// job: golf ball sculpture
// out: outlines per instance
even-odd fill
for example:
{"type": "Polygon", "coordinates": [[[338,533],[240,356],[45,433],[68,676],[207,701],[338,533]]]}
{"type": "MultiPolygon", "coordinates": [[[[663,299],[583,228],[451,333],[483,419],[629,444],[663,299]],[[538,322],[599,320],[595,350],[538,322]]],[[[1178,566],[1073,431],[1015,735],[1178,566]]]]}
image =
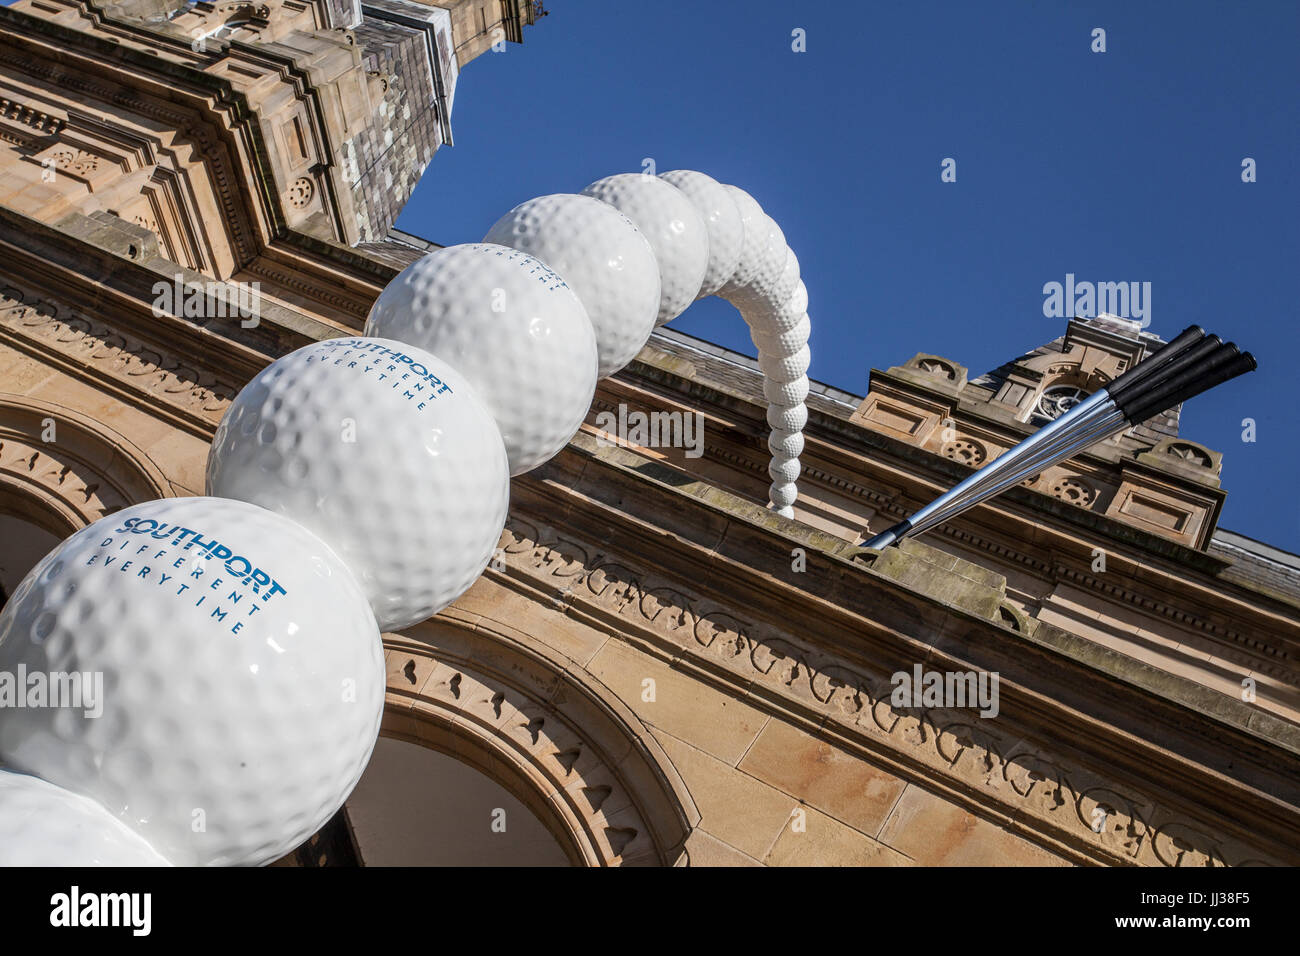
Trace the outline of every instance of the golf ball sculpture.
{"type": "Polygon", "coordinates": [[[333,815],[361,776],[378,733],[386,684],[382,647],[369,601],[344,561],[306,528],[263,508],[230,499],[191,497],[144,502],[107,516],[73,534],[35,566],[16,589],[0,618],[0,673],[46,676],[51,693],[59,674],[79,677],[81,700],[29,700],[26,707],[5,708],[0,725],[0,759],[7,766],[95,801],[171,862],[184,865],[258,865],[273,861],[299,845],[333,815]]]}
{"type": "MultiPolygon", "coordinates": [[[[223,417],[209,452],[206,488],[211,495],[248,501],[293,519],[330,544],[353,571],[369,599],[381,630],[400,630],[436,614],[467,590],[489,562],[505,524],[509,485],[507,452],[493,415],[457,369],[415,345],[384,338],[348,337],[313,343],[284,356],[265,368],[241,390],[223,417]]],[[[594,347],[582,363],[594,380],[594,347]]],[[[528,330],[514,325],[515,338],[528,341],[528,330]]]]}
{"type": "MultiPolygon", "coordinates": [[[[659,175],[621,174],[593,182],[578,196],[554,195],[531,200],[516,207],[494,225],[484,240],[532,253],[566,279],[585,304],[596,328],[601,378],[623,368],[647,341],[653,326],[675,319],[694,299],[716,294],[735,305],[748,325],[764,377],[764,395],[768,405],[770,501],[777,513],[793,518],[807,410],[810,326],[807,290],[800,278],[798,262],[777,225],[748,193],[696,171],[674,170],[659,175]],[[615,208],[627,226],[590,208],[589,196],[615,208]],[[628,235],[628,226],[642,234],[653,253],[649,260],[628,235]],[[657,305],[647,305],[647,290],[660,289],[657,305]]],[[[386,334],[403,340],[403,332],[389,326],[386,334]]],[[[419,316],[410,313],[402,321],[415,325],[419,316]]]]}
{"type": "Polygon", "coordinates": [[[0,671],[103,676],[95,717],[64,706],[6,710],[0,734],[0,861],[44,865],[263,865],[301,844],[337,811],[360,778],[378,735],[386,685],[380,631],[411,626],[445,608],[467,590],[491,558],[506,521],[509,479],[549,460],[572,439],[590,407],[597,381],[629,364],[653,331],[700,297],[717,294],[738,307],[758,351],[768,409],[771,506],[792,517],[809,386],[807,293],[782,232],[748,193],[692,170],[621,175],[593,182],[580,194],[545,195],[511,209],[480,242],[436,250],[398,274],[375,302],[362,335],[314,343],[274,361],[244,388],[223,417],[209,455],[206,496],[134,504],[73,534],[32,569],[0,614],[0,671]]]}
{"type": "Polygon", "coordinates": [[[0,867],[41,866],[52,864],[74,866],[169,866],[168,861],[132,829],[94,800],[71,792],[36,777],[0,769],[0,867]]]}

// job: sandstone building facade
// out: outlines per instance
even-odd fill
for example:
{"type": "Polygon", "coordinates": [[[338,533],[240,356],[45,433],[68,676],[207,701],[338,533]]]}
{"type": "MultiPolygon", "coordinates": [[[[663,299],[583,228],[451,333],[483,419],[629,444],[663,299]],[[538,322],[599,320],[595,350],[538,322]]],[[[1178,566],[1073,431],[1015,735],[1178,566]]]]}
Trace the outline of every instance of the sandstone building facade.
{"type": "MultiPolygon", "coordinates": [[[[1138,360],[1155,339],[1122,321],[1074,319],[1050,341],[978,378],[952,358],[926,353],[872,375],[864,396],[815,387],[795,520],[768,512],[765,404],[754,361],[665,329],[627,370],[601,384],[587,426],[551,464],[512,483],[511,515],[497,560],[468,594],[436,619],[385,639],[389,669],[384,752],[400,763],[418,745],[484,777],[545,833],[559,859],[587,865],[975,864],[1209,866],[1300,863],[1300,559],[1221,529],[1220,454],[1180,434],[1176,413],[1145,423],[897,550],[863,551],[863,536],[888,526],[1138,360]],[[998,674],[999,711],[895,703],[892,676],[922,670],[998,674]],[[700,416],[704,451],[611,443],[597,417],[622,411],[700,416]]],[[[133,501],[202,493],[207,446],[229,400],[266,363],[313,340],[357,332],[380,288],[431,245],[392,226],[433,153],[448,141],[459,72],[501,43],[520,41],[542,10],[521,0],[279,0],[264,4],[126,0],[22,0],[0,11],[0,578],[6,593],[57,540],[133,501]]],[[[384,861],[359,800],[289,862],[384,861]]],[[[387,787],[414,786],[389,767],[387,787]]]]}

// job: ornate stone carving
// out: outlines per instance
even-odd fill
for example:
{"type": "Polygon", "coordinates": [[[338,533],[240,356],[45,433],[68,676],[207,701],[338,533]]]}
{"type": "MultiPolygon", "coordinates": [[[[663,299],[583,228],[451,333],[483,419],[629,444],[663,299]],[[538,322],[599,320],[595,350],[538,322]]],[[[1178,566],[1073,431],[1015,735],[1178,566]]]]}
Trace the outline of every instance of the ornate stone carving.
{"type": "Polygon", "coordinates": [[[1045,389],[1035,406],[1035,414],[1043,419],[1054,420],[1084,400],[1088,394],[1087,390],[1073,385],[1054,385],[1045,389]]]}
{"type": "Polygon", "coordinates": [[[5,97],[0,97],[0,116],[29,127],[40,134],[57,135],[66,124],[64,120],[22,103],[5,97]]]}
{"type": "Polygon", "coordinates": [[[0,393],[0,499],[9,496],[21,511],[39,520],[43,516],[58,526],[46,529],[63,536],[131,504],[172,494],[166,478],[144,452],[112,429],[72,410],[35,399],[0,393]]]}
{"type": "Polygon", "coordinates": [[[1091,507],[1097,497],[1097,491],[1089,482],[1078,476],[1067,476],[1056,481],[1051,487],[1052,496],[1068,503],[1086,509],[1091,507]]]}
{"type": "MultiPolygon", "coordinates": [[[[223,223],[232,240],[235,259],[250,260],[257,254],[258,241],[246,222],[248,214],[240,195],[237,172],[231,168],[229,156],[210,122],[181,107],[134,93],[128,94],[120,88],[102,82],[90,75],[71,71],[65,66],[34,59],[15,49],[0,48],[0,61],[17,75],[30,74],[64,91],[75,92],[86,105],[95,100],[110,103],[122,101],[129,102],[131,115],[147,118],[166,129],[187,131],[198,153],[208,160],[208,172],[224,217],[223,223]]],[[[22,122],[40,121],[52,133],[57,133],[66,125],[65,121],[47,115],[35,109],[15,104],[15,118],[22,122]]],[[[128,127],[117,129],[118,135],[128,134],[151,152],[158,146],[128,127]]],[[[219,108],[229,111],[234,108],[229,104],[221,104],[219,108]]],[[[236,121],[236,125],[247,124],[248,120],[236,121]]]]}
{"type": "Polygon", "coordinates": [[[100,158],[87,151],[68,146],[63,146],[55,149],[50,154],[57,168],[71,172],[80,176],[88,175],[98,169],[100,158]]]}
{"type": "Polygon", "coordinates": [[[1209,469],[1213,464],[1211,456],[1202,448],[1192,443],[1183,441],[1169,443],[1165,449],[1165,453],[1192,465],[1209,469]]]}
{"type": "Polygon", "coordinates": [[[997,805],[997,812],[1023,821],[1019,834],[1054,839],[1063,854],[1097,862],[1149,865],[1225,865],[1260,860],[1256,850],[1211,832],[1211,827],[1177,818],[1127,784],[1107,784],[1087,768],[1044,757],[1014,729],[971,719],[970,712],[936,708],[893,708],[889,676],[857,667],[767,625],[753,624],[617,557],[512,516],[502,540],[508,575],[530,577],[568,607],[566,612],[622,629],[643,629],[663,642],[661,653],[678,669],[731,674],[738,691],[755,707],[774,694],[834,731],[845,745],[908,768],[927,767],[946,786],[953,774],[984,803],[997,805]],[[1157,835],[1176,821],[1190,849],[1174,854],[1157,835]]]}
{"type": "Polygon", "coordinates": [[[983,444],[973,439],[965,438],[958,438],[943,445],[941,451],[945,457],[972,467],[977,467],[983,464],[987,458],[987,451],[983,444]]]}
{"type": "Polygon", "coordinates": [[[315,192],[315,188],[310,178],[306,177],[298,177],[291,185],[288,191],[288,203],[295,208],[304,208],[310,203],[315,192]]]}
{"type": "Polygon", "coordinates": [[[207,435],[220,419],[238,389],[218,382],[210,375],[151,348],[139,339],[120,333],[108,325],[40,300],[26,301],[19,289],[0,289],[0,339],[7,335],[20,337],[50,352],[70,357],[149,400],[163,403],[181,411],[198,426],[195,432],[207,435]]]}
{"type": "Polygon", "coordinates": [[[923,371],[950,380],[955,380],[957,376],[955,368],[951,364],[936,358],[929,358],[921,360],[917,366],[923,371]]]}
{"type": "MultiPolygon", "coordinates": [[[[676,793],[652,753],[632,758],[644,766],[632,769],[636,792],[625,778],[627,738],[634,737],[644,749],[649,733],[642,727],[617,727],[618,721],[578,703],[582,721],[566,711],[566,705],[586,695],[576,685],[550,698],[529,690],[528,680],[550,689],[559,675],[559,666],[518,652],[508,637],[446,625],[427,642],[414,636],[386,635],[389,686],[383,726],[385,734],[447,750],[500,780],[502,766],[510,768],[504,783],[518,794],[522,782],[525,802],[587,866],[677,864],[688,831],[700,818],[683,786],[676,793]],[[600,737],[611,733],[618,757],[612,759],[600,737]],[[657,801],[648,786],[654,779],[662,783],[657,801]],[[493,665],[503,658],[510,660],[500,671],[493,665]]],[[[672,766],[655,744],[653,750],[670,771],[672,766]]]]}

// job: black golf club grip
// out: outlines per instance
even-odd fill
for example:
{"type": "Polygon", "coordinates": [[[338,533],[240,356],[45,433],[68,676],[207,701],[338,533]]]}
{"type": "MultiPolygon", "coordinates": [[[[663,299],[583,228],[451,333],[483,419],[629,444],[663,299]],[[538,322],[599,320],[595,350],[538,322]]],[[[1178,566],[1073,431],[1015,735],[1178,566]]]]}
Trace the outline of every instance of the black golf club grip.
{"type": "Polygon", "coordinates": [[[1192,398],[1231,379],[1257,369],[1257,363],[1253,355],[1248,352],[1229,357],[1226,362],[1206,371],[1203,376],[1186,381],[1178,391],[1152,396],[1140,405],[1129,418],[1131,424],[1137,424],[1192,398]]]}
{"type": "Polygon", "coordinates": [[[1136,386],[1125,391],[1116,403],[1128,418],[1129,409],[1144,404],[1147,397],[1155,395],[1172,383],[1181,381],[1189,369],[1202,369],[1223,346],[1222,340],[1216,335],[1208,335],[1203,339],[1184,351],[1136,386]]]}
{"type": "Polygon", "coordinates": [[[1105,387],[1116,404],[1126,395],[1189,348],[1197,344],[1205,335],[1204,329],[1193,324],[1146,359],[1137,363],[1105,387]]]}
{"type": "MultiPolygon", "coordinates": [[[[1240,355],[1235,343],[1221,344],[1195,363],[1185,366],[1175,375],[1163,381],[1153,388],[1146,390],[1129,404],[1134,415],[1141,409],[1158,406],[1158,410],[1168,409],[1176,404],[1175,396],[1198,394],[1209,386],[1204,384],[1212,373],[1227,365],[1240,355]]],[[[1126,418],[1135,423],[1136,419],[1126,411],[1126,418]]]]}

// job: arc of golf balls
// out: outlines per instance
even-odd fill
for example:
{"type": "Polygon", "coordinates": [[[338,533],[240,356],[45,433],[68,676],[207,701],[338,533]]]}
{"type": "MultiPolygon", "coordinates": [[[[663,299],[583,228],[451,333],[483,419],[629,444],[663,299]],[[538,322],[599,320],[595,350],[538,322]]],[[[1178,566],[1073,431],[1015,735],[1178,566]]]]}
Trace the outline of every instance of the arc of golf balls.
{"type": "MultiPolygon", "coordinates": [[[[798,263],[779,228],[747,193],[693,171],[674,171],[659,178],[625,174],[607,195],[601,195],[603,180],[587,188],[587,194],[612,203],[648,236],[658,268],[662,293],[656,320],[661,325],[682,312],[692,299],[716,293],[734,304],[747,322],[759,354],[768,409],[771,487],[770,500],[780,514],[792,517],[807,408],[810,322],[806,312],[808,292],[799,277],[798,263]],[[628,185],[628,180],[655,182],[658,193],[650,189],[651,205],[646,207],[644,192],[628,185]],[[655,201],[669,207],[667,220],[655,201]]],[[[95,798],[113,800],[86,784],[68,792],[47,781],[12,780],[33,792],[28,802],[45,814],[63,806],[84,816],[85,842],[52,851],[56,863],[106,851],[154,860],[153,844],[127,834],[95,798]]],[[[28,592],[63,566],[56,560],[64,550],[89,542],[101,530],[96,526],[73,535],[31,572],[0,618],[0,635],[11,629],[9,653],[23,651],[15,636],[48,628],[49,613],[32,624],[22,614],[28,592]]],[[[224,862],[267,862],[303,836],[272,825],[275,835],[264,845],[214,855],[224,862]]],[[[343,769],[343,792],[318,802],[327,809],[342,802],[361,771],[378,730],[377,721],[354,737],[352,750],[361,758],[343,769]]],[[[31,735],[18,734],[10,743],[56,777],[70,751],[26,744],[43,740],[38,727],[31,735]]],[[[360,636],[349,632],[342,644],[355,653],[366,647],[377,634],[372,604],[359,590],[344,602],[365,614],[360,636]]],[[[249,507],[221,498],[163,500],[133,508],[238,509],[249,507]]],[[[290,518],[265,539],[266,545],[283,545],[296,535],[307,538],[309,548],[328,548],[290,518]]],[[[254,509],[243,514],[284,522],[267,511],[254,509]]],[[[185,844],[174,839],[167,849],[182,853],[185,844]]],[[[73,773],[69,783],[87,784],[73,773]]],[[[160,794],[138,794],[151,800],[160,794]]],[[[254,406],[266,396],[253,396],[254,406]]],[[[308,604],[295,604],[297,614],[308,604]]]]}
{"type": "MultiPolygon", "coordinates": [[[[658,175],[620,174],[592,183],[583,193],[614,205],[649,238],[659,264],[663,294],[657,324],[662,325],[678,315],[692,300],[715,294],[734,304],[749,327],[763,375],[769,437],[769,499],[773,508],[784,517],[793,517],[808,411],[805,403],[810,387],[807,372],[810,366],[808,292],[800,276],[798,259],[785,242],[784,234],[753,197],[737,186],[725,185],[698,171],[674,170],[658,175]],[[702,224],[706,262],[701,265],[689,245],[702,224]],[[667,184],[688,201],[676,204],[659,183],[667,184]],[[694,296],[680,294],[683,286],[698,290],[694,296]],[[691,210],[698,214],[699,222],[692,221],[691,210]]],[[[580,233],[572,241],[585,241],[580,233]]]]}
{"type": "Polygon", "coordinates": [[[738,207],[748,198],[754,207],[747,217],[742,211],[746,244],[756,235],[756,246],[763,244],[762,233],[767,226],[766,247],[756,256],[764,265],[746,282],[739,267],[717,293],[737,307],[750,329],[763,375],[769,433],[770,502],[780,515],[792,517],[801,467],[799,457],[804,445],[803,429],[809,419],[805,402],[811,388],[807,374],[811,358],[809,339],[812,324],[807,312],[808,294],[800,275],[797,257],[787,245],[778,227],[742,189],[727,186],[738,207]]]}

